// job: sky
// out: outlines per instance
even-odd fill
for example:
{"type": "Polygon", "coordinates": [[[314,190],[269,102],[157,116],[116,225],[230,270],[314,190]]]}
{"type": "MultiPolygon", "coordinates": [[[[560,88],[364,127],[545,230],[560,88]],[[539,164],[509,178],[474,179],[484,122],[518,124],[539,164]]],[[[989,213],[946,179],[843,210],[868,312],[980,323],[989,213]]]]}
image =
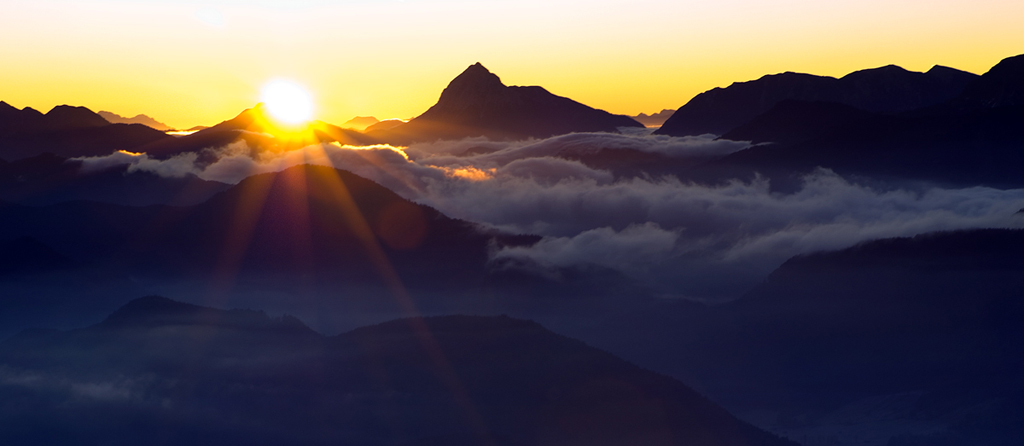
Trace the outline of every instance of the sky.
{"type": "Polygon", "coordinates": [[[474,62],[481,62],[509,85],[540,85],[552,92],[610,112],[633,115],[678,107],[702,91],[783,71],[839,76],[855,70],[895,64],[920,72],[938,64],[981,74],[1005,57],[1024,53],[1024,2],[1013,0],[833,0],[715,0],[589,0],[334,0],[260,1],[80,0],[0,0],[0,99],[20,108],[28,106],[44,112],[59,104],[79,105],[129,116],[144,113],[179,129],[225,121],[258,102],[262,86],[275,79],[288,79],[304,85],[316,100],[316,118],[339,124],[355,116],[411,119],[431,106],[449,81],[474,62]]]}

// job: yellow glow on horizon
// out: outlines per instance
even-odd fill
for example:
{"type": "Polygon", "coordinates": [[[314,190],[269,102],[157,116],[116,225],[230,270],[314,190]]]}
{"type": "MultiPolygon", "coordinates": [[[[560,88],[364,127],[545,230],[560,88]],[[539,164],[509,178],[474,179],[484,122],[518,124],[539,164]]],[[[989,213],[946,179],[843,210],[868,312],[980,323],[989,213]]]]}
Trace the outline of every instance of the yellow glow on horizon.
{"type": "Polygon", "coordinates": [[[133,2],[114,0],[12,0],[0,2],[0,99],[19,108],[28,106],[44,112],[59,104],[79,105],[129,116],[142,113],[178,129],[217,124],[255,105],[263,82],[278,75],[299,79],[316,94],[317,118],[338,125],[356,116],[412,118],[431,107],[450,80],[478,60],[509,85],[538,85],[587,105],[620,114],[652,113],[680,106],[702,91],[785,71],[840,76],[856,70],[894,64],[919,72],[938,64],[981,74],[1003,58],[1024,53],[1024,2],[1000,0],[857,0],[725,1],[671,0],[496,0],[485,2],[438,0],[353,2],[295,1],[213,1],[202,5],[164,0],[133,2]]]}

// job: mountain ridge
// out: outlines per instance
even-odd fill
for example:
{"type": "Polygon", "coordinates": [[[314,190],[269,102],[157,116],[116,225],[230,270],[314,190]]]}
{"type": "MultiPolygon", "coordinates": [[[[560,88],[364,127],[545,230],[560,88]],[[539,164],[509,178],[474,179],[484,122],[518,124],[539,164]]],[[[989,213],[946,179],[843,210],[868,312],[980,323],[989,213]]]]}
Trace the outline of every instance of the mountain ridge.
{"type": "Polygon", "coordinates": [[[100,111],[96,113],[111,123],[134,124],[141,124],[154,129],[162,131],[166,131],[173,130],[173,128],[155,119],[144,114],[138,114],[133,117],[122,116],[112,112],[106,111],[100,111]]]}
{"type": "Polygon", "coordinates": [[[442,92],[437,102],[422,114],[406,123],[387,130],[370,131],[369,135],[382,141],[406,144],[410,142],[483,136],[494,139],[514,139],[541,138],[573,132],[616,132],[618,127],[642,127],[643,125],[629,117],[617,115],[589,107],[565,97],[557,96],[538,86],[505,86],[499,77],[477,62],[455,77],[442,92]]]}
{"type": "Polygon", "coordinates": [[[674,136],[696,135],[709,133],[721,135],[767,111],[783,100],[836,102],[876,113],[893,114],[942,103],[956,97],[977,75],[944,67],[934,67],[926,73],[912,72],[894,65],[856,71],[839,78],[791,72],[765,75],[755,80],[734,83],[724,88],[718,87],[699,94],[677,110],[656,133],[674,136]]]}
{"type": "Polygon", "coordinates": [[[0,343],[0,360],[7,374],[33,373],[43,378],[30,387],[9,381],[0,382],[0,396],[36,398],[36,404],[18,409],[18,416],[12,419],[11,406],[0,406],[0,437],[7,444],[29,444],[56,434],[110,444],[150,443],[158,436],[162,444],[195,444],[193,434],[229,443],[253,443],[328,444],[340,442],[379,445],[429,445],[441,439],[445,444],[521,446],[553,442],[569,445],[602,444],[676,444],[792,446],[790,442],[746,424],[676,380],[640,368],[624,360],[548,330],[535,322],[504,317],[451,315],[400,319],[325,337],[288,318],[272,319],[252,310],[221,310],[151,296],[128,302],[101,324],[65,332],[33,330],[0,343]],[[79,396],[61,384],[84,376],[112,384],[79,396]],[[126,314],[146,323],[124,326],[108,322],[126,314]],[[216,410],[202,416],[188,415],[194,406],[216,410]],[[107,395],[134,395],[143,390],[148,398],[103,398],[107,395]],[[180,325],[182,314],[203,324],[180,325]],[[49,429],[32,431],[32,426],[45,421],[49,429]],[[244,320],[245,326],[220,323],[227,320],[244,320]],[[103,415],[95,423],[81,423],[97,414],[103,415]],[[147,428],[155,420],[164,426],[159,429],[147,428]],[[250,422],[224,422],[237,416],[250,422]]]}

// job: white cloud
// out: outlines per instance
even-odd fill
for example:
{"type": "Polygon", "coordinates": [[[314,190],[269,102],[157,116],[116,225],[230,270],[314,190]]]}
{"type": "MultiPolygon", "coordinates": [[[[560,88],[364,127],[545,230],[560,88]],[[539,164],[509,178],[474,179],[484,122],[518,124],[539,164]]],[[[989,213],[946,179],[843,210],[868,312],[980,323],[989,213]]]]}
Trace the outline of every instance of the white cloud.
{"type": "Polygon", "coordinates": [[[123,153],[82,162],[93,167],[125,162],[142,171],[180,172],[195,168],[201,178],[234,183],[256,173],[278,171],[300,164],[328,165],[347,170],[375,181],[409,199],[433,207],[450,216],[515,232],[537,234],[546,237],[534,247],[505,248],[494,253],[498,263],[526,263],[552,271],[558,268],[589,265],[614,269],[673,295],[714,298],[741,292],[743,287],[757,282],[789,257],[798,254],[846,247],[865,240],[967,228],[1024,226],[1024,190],[918,188],[880,190],[851,182],[823,168],[805,177],[803,185],[794,193],[772,192],[768,179],[736,180],[713,186],[684,182],[675,177],[621,176],[585,165],[579,155],[602,148],[688,156],[729,153],[744,147],[745,143],[698,138],[673,138],[644,135],[570,134],[538,141],[496,142],[475,138],[398,148],[385,145],[357,147],[324,144],[284,153],[263,153],[254,157],[243,142],[218,150],[217,161],[200,168],[192,157],[160,161],[123,153]]]}
{"type": "Polygon", "coordinates": [[[94,173],[120,166],[127,166],[127,173],[142,172],[150,172],[168,178],[182,178],[189,175],[199,173],[200,169],[196,165],[197,153],[183,153],[165,160],[150,158],[146,153],[135,153],[124,151],[118,151],[106,156],[73,158],[71,160],[81,161],[81,173],[94,173]]]}

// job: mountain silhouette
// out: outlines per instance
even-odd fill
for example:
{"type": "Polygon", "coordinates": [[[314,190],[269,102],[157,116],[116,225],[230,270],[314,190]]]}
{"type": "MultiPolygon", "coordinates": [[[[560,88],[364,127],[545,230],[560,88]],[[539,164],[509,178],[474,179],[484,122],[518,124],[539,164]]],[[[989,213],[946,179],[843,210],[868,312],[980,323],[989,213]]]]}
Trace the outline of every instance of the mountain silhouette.
{"type": "Polygon", "coordinates": [[[149,296],[133,300],[121,307],[95,327],[105,330],[114,330],[135,329],[150,330],[168,326],[195,327],[209,327],[256,332],[282,333],[296,335],[315,335],[314,331],[295,318],[289,317],[270,318],[265,312],[250,310],[218,310],[207,307],[179,302],[159,296],[149,296]]]}
{"type": "Polygon", "coordinates": [[[0,101],[0,157],[9,161],[50,153],[65,157],[94,156],[105,155],[120,150],[131,150],[156,141],[171,138],[162,132],[137,124],[111,124],[99,115],[84,107],[61,105],[44,114],[30,108],[20,110],[0,101]]]}
{"type": "Polygon", "coordinates": [[[154,119],[142,113],[130,118],[106,111],[99,111],[98,114],[110,123],[135,124],[141,124],[157,130],[164,131],[172,130],[173,128],[154,119]]]}
{"type": "Polygon", "coordinates": [[[648,115],[644,113],[632,117],[632,118],[648,127],[659,127],[677,110],[671,109],[664,109],[659,112],[648,115]]]}
{"type": "Polygon", "coordinates": [[[1019,173],[1019,166],[1024,165],[1024,135],[1019,129],[1024,116],[1024,105],[1012,105],[1021,82],[1014,74],[1021,56],[1007,59],[977,79],[960,95],[943,103],[895,115],[867,112],[837,103],[795,101],[781,102],[769,111],[726,133],[722,138],[768,142],[729,155],[701,166],[699,171],[682,172],[697,179],[714,181],[730,177],[751,177],[757,173],[770,177],[778,184],[793,181],[817,167],[828,168],[843,175],[853,175],[890,181],[895,180],[927,181],[952,186],[984,186],[1011,188],[1024,187],[1024,178],[1019,173]]]}
{"type": "Polygon", "coordinates": [[[43,132],[65,131],[108,126],[110,123],[97,114],[85,107],[61,105],[55,107],[45,114],[28,107],[20,110],[0,100],[0,135],[4,136],[18,134],[25,134],[43,132]]]}
{"type": "Polygon", "coordinates": [[[656,133],[675,136],[710,134],[721,135],[768,111],[781,101],[788,100],[831,102],[847,105],[871,112],[892,114],[912,110],[945,102],[959,95],[968,84],[977,79],[977,75],[946,67],[936,66],[924,73],[909,71],[894,65],[857,71],[838,79],[831,77],[789,72],[765,76],[753,81],[734,83],[726,88],[716,88],[697,95],[670,117],[656,133]]]}
{"type": "Polygon", "coordinates": [[[44,115],[50,129],[71,129],[95,127],[102,127],[111,124],[101,116],[85,107],[75,106],[61,105],[55,107],[44,115]]]}
{"type": "Polygon", "coordinates": [[[401,125],[408,122],[400,119],[387,119],[366,127],[365,132],[367,133],[375,131],[384,131],[392,129],[401,125]]]}
{"type": "Polygon", "coordinates": [[[957,98],[953,100],[951,106],[955,109],[966,109],[991,108],[1013,106],[1024,106],[1024,54],[1004,59],[975,81],[969,84],[957,98]]]}
{"type": "Polygon", "coordinates": [[[13,446],[74,438],[85,443],[124,444],[193,444],[212,441],[229,444],[333,444],[408,445],[449,444],[472,445],[598,444],[611,445],[792,445],[739,420],[679,382],[638,367],[612,355],[551,332],[536,323],[507,317],[449,316],[395,320],[330,337],[320,336],[290,316],[273,318],[254,310],[218,310],[153,296],[132,301],[95,326],[65,332],[32,330],[0,343],[0,360],[6,376],[26,374],[43,377],[29,387],[8,379],[0,383],[4,401],[33,399],[33,404],[0,406],[0,439],[13,446]]]}
{"type": "Polygon", "coordinates": [[[370,116],[357,116],[347,121],[338,127],[360,131],[363,131],[367,128],[376,124],[380,122],[377,118],[370,116]]]}
{"type": "Polygon", "coordinates": [[[443,91],[437,103],[421,115],[404,124],[388,130],[370,131],[369,135],[383,141],[405,144],[410,142],[483,136],[494,139],[514,139],[541,138],[575,132],[616,132],[618,127],[642,127],[643,125],[630,118],[591,108],[567,98],[557,96],[538,86],[505,86],[499,78],[477,62],[455,78],[443,91]]]}

